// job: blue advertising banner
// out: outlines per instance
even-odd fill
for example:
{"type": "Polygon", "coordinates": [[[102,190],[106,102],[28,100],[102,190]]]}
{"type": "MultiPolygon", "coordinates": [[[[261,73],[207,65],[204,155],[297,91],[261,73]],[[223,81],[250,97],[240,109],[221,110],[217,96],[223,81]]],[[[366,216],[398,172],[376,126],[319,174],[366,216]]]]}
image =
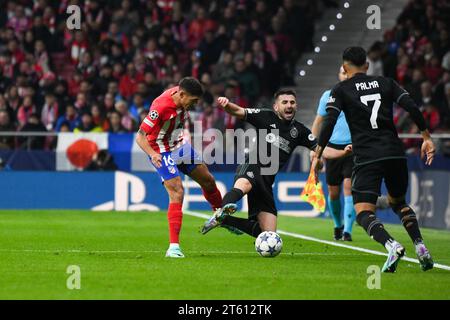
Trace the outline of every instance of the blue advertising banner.
{"type": "MultiPolygon", "coordinates": [[[[157,173],[136,173],[132,174],[120,171],[112,172],[80,172],[0,171],[0,209],[86,209],[96,211],[140,211],[144,210],[153,211],[166,210],[168,205],[168,197],[157,173]]],[[[430,171],[410,172],[410,187],[407,197],[407,201],[416,212],[421,226],[443,229],[450,229],[450,171],[430,171]]],[[[279,173],[273,187],[275,200],[280,215],[285,215],[301,217],[326,217],[327,213],[321,214],[313,209],[311,205],[302,201],[300,196],[307,179],[307,173],[279,173]]],[[[185,176],[184,185],[185,190],[184,209],[195,210],[211,210],[203,196],[199,185],[185,176]]],[[[234,173],[214,172],[218,187],[223,194],[233,186],[234,173]]],[[[383,222],[398,223],[399,219],[391,210],[377,211],[378,216],[383,222]]],[[[246,212],[248,208],[245,197],[239,204],[239,210],[246,212]]],[[[325,185],[325,178],[322,174],[320,180],[325,185]]],[[[386,194],[384,185],[381,193],[386,194]]],[[[325,196],[327,192],[325,187],[325,196]]]]}
{"type": "MultiPolygon", "coordinates": [[[[167,210],[168,197],[157,173],[128,173],[119,171],[113,172],[24,172],[2,171],[0,175],[0,209],[87,209],[97,211],[113,210],[122,211],[137,211],[146,210],[150,211],[167,210]]],[[[307,179],[307,173],[279,173],[274,186],[274,195],[279,214],[284,215],[303,217],[309,217],[328,216],[315,211],[308,203],[302,201],[299,196],[302,191],[307,179]]],[[[197,210],[211,210],[203,196],[199,185],[185,176],[184,181],[185,192],[184,209],[197,210]]],[[[232,187],[234,179],[234,173],[219,173],[214,173],[219,189],[223,194],[232,187]]],[[[398,222],[398,218],[388,211],[379,211],[379,217],[383,220],[389,222],[398,222]]],[[[239,205],[239,210],[248,211],[247,203],[245,197],[239,205]]],[[[320,179],[326,187],[324,174],[320,179]]],[[[327,197],[327,191],[325,187],[325,194],[327,197]]]]}

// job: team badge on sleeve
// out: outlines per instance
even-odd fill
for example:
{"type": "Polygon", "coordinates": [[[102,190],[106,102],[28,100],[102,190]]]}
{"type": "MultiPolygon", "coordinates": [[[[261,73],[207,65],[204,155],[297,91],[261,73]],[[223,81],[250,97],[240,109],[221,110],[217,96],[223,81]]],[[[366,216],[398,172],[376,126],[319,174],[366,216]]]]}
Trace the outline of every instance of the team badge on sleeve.
{"type": "Polygon", "coordinates": [[[291,137],[295,139],[296,138],[298,137],[298,132],[297,127],[296,129],[295,127],[291,129],[290,132],[291,137]]]}
{"type": "Polygon", "coordinates": [[[159,114],[156,110],[152,110],[149,115],[149,116],[151,120],[155,120],[158,119],[159,115],[159,114]]]}

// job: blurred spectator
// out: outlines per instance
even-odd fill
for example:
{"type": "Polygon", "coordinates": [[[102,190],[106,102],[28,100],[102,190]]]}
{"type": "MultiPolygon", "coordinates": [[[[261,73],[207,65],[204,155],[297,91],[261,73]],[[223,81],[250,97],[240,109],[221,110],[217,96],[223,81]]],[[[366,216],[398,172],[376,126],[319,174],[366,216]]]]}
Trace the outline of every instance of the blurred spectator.
{"type": "Polygon", "coordinates": [[[383,75],[383,62],[381,58],[382,49],[381,44],[382,43],[375,43],[368,51],[367,56],[369,64],[369,69],[368,67],[367,73],[368,75],[381,76],[383,75]]]}
{"type": "Polygon", "coordinates": [[[428,81],[426,81],[422,83],[420,87],[421,98],[418,105],[420,107],[430,104],[436,105],[435,104],[436,101],[434,101],[433,94],[432,90],[433,90],[432,84],[428,81]]]}
{"type": "Polygon", "coordinates": [[[121,101],[116,102],[115,106],[115,110],[120,114],[122,120],[121,121],[122,126],[129,132],[134,131],[135,123],[135,121],[128,109],[127,103],[126,102],[121,100],[121,101]]]}
{"type": "Polygon", "coordinates": [[[62,122],[59,128],[59,132],[66,133],[74,131],[72,129],[71,131],[70,124],[68,122],[64,121],[65,122],[62,122]]]}
{"type": "Polygon", "coordinates": [[[17,115],[17,119],[19,124],[19,128],[23,127],[28,121],[31,115],[36,113],[37,109],[33,102],[33,100],[31,96],[26,96],[23,100],[23,104],[18,110],[17,115]]]}
{"type": "Polygon", "coordinates": [[[121,117],[120,113],[116,111],[113,111],[109,113],[109,133],[126,133],[127,131],[122,125],[121,121],[121,117]]]}
{"type": "Polygon", "coordinates": [[[45,96],[45,103],[42,110],[41,115],[41,119],[42,123],[46,128],[48,131],[52,131],[54,128],[57,120],[59,116],[59,108],[58,103],[55,96],[53,92],[48,92],[45,96]]]}
{"type": "Polygon", "coordinates": [[[113,81],[114,77],[112,76],[113,70],[111,66],[112,65],[106,64],[100,68],[99,76],[95,78],[94,86],[95,94],[98,95],[104,95],[107,91],[109,82],[113,81]]]}
{"type": "Polygon", "coordinates": [[[137,90],[137,83],[143,80],[143,75],[139,73],[137,73],[135,67],[133,63],[128,63],[127,65],[127,69],[126,74],[125,74],[121,77],[120,82],[119,88],[121,96],[128,100],[129,99],[131,98],[133,94],[135,94],[137,90]]]}
{"type": "Polygon", "coordinates": [[[81,116],[81,119],[78,125],[74,130],[75,133],[82,132],[102,132],[102,128],[98,126],[96,126],[93,120],[92,114],[88,112],[84,112],[81,116]]]}
{"type": "Polygon", "coordinates": [[[29,28],[31,23],[30,19],[25,15],[25,11],[24,7],[20,4],[15,4],[14,12],[9,18],[9,22],[8,20],[7,26],[12,28],[15,32],[16,35],[21,34],[19,33],[23,32],[29,28]]]}
{"type": "MultiPolygon", "coordinates": [[[[0,132],[11,132],[15,131],[15,127],[14,126],[11,122],[9,113],[5,110],[0,110],[0,132]]],[[[0,136],[0,149],[13,149],[14,147],[14,137],[10,136],[0,136]]]]}
{"type": "Polygon", "coordinates": [[[89,46],[89,45],[82,31],[76,31],[75,34],[74,39],[71,44],[70,46],[70,50],[72,62],[75,65],[77,65],[83,54],[88,50],[89,46]]]}
{"type": "Polygon", "coordinates": [[[59,117],[56,123],[55,128],[55,130],[58,132],[63,130],[61,129],[63,125],[67,126],[69,130],[67,130],[73,132],[78,123],[78,118],[76,110],[74,106],[72,105],[68,105],[65,110],[65,114],[59,117]]]}
{"type": "Polygon", "coordinates": [[[139,118],[139,114],[143,111],[148,112],[149,108],[148,104],[146,105],[143,97],[142,94],[135,94],[133,98],[133,103],[131,104],[129,109],[130,113],[136,122],[141,123],[139,118]]]}
{"type": "Polygon", "coordinates": [[[214,83],[225,83],[230,79],[231,79],[234,74],[233,57],[232,53],[228,51],[224,51],[219,61],[215,66],[213,69],[212,75],[212,79],[214,83]]]}
{"type": "Polygon", "coordinates": [[[106,132],[109,128],[109,124],[102,109],[99,104],[96,103],[91,106],[90,112],[91,112],[94,125],[101,128],[102,130],[106,132]]]}
{"type": "MultiPolygon", "coordinates": [[[[45,136],[33,136],[32,134],[29,136],[19,136],[17,140],[18,140],[18,147],[24,149],[30,150],[31,149],[37,149],[39,150],[44,149],[46,138],[45,136]]],[[[33,112],[27,119],[26,123],[20,130],[20,132],[47,132],[46,128],[42,123],[38,114],[33,112]]]]}
{"type": "Polygon", "coordinates": [[[426,104],[422,113],[425,119],[427,126],[432,133],[434,131],[439,127],[440,123],[440,116],[438,110],[434,105],[430,104],[426,104]]]}
{"type": "Polygon", "coordinates": [[[81,92],[77,94],[76,99],[74,103],[74,105],[78,113],[82,113],[86,111],[88,111],[89,108],[87,98],[85,93],[81,93],[81,92]]]}
{"type": "Polygon", "coordinates": [[[244,59],[240,59],[235,62],[234,67],[235,73],[233,77],[234,83],[238,85],[242,90],[242,95],[248,100],[252,102],[256,100],[260,92],[260,84],[257,75],[253,71],[247,69],[245,63],[244,59]]]}

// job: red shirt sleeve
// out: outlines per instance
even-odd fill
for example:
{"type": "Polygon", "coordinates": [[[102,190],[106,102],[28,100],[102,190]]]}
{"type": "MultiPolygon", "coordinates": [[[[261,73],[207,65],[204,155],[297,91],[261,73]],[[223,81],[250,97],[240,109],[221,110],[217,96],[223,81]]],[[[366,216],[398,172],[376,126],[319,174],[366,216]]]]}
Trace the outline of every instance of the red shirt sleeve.
{"type": "Polygon", "coordinates": [[[150,109],[149,113],[143,121],[140,126],[140,130],[144,131],[147,134],[151,134],[153,130],[160,127],[162,122],[162,118],[164,115],[164,108],[157,106],[152,106],[150,109]]]}

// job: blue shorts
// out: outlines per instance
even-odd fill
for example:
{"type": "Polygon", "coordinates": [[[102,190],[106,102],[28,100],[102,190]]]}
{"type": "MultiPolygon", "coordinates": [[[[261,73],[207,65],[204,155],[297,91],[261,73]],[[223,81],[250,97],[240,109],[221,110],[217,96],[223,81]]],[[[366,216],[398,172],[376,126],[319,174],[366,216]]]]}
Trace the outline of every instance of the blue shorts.
{"type": "MultiPolygon", "coordinates": [[[[200,156],[195,151],[189,143],[186,143],[179,148],[171,152],[170,151],[161,153],[162,159],[161,168],[155,168],[159,175],[162,181],[169,180],[178,177],[180,171],[188,176],[198,165],[202,164],[202,160],[200,156]]],[[[149,156],[151,164],[154,165],[149,156]]]]}

